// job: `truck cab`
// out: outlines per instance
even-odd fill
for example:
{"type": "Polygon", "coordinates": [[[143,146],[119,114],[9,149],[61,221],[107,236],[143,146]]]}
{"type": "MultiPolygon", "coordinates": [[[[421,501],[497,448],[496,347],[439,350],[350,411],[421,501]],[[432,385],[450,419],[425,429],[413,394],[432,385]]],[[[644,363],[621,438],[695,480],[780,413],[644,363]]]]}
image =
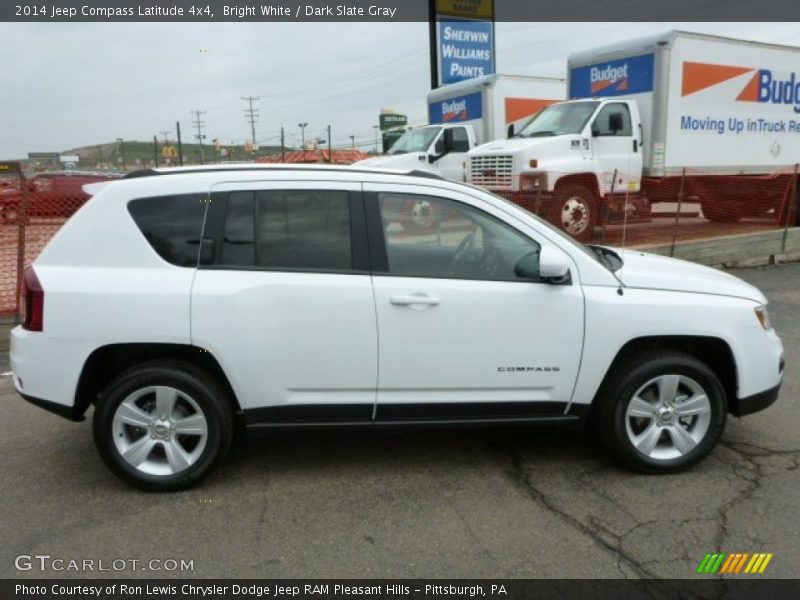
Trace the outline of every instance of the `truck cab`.
{"type": "Polygon", "coordinates": [[[380,168],[388,168],[404,170],[427,170],[452,181],[464,181],[464,164],[469,150],[477,146],[475,131],[471,124],[458,123],[417,127],[406,131],[392,146],[384,156],[359,161],[356,165],[380,168]]]}
{"type": "Polygon", "coordinates": [[[624,197],[640,191],[642,175],[643,131],[638,106],[634,100],[590,98],[560,102],[546,107],[505,140],[484,144],[470,151],[467,181],[486,188],[527,208],[546,215],[552,222],[579,239],[590,239],[595,224],[630,209],[624,197]]]}

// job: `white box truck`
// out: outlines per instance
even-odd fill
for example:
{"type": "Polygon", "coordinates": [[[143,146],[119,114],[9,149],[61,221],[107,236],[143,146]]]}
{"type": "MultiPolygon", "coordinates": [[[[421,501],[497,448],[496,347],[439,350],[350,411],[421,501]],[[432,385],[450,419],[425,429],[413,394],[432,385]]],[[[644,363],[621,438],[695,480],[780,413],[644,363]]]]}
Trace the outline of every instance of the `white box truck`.
{"type": "Polygon", "coordinates": [[[484,144],[471,151],[467,179],[524,205],[535,196],[538,208],[567,232],[583,240],[591,237],[594,225],[619,216],[634,207],[645,211],[652,202],[675,201],[678,195],[701,202],[704,217],[717,221],[733,221],[774,211],[776,218],[787,218],[786,191],[791,183],[791,166],[800,160],[800,48],[760,43],[671,30],[665,34],[571,55],[568,64],[569,101],[548,106],[507,141],[484,144]]]}
{"type": "MultiPolygon", "coordinates": [[[[428,125],[410,129],[396,141],[384,156],[359,161],[354,165],[409,170],[428,171],[454,181],[464,181],[468,151],[485,142],[506,137],[512,129],[548,105],[566,98],[566,84],[564,79],[494,74],[444,86],[433,90],[427,96],[428,125]]],[[[396,202],[390,218],[398,222],[408,231],[426,232],[435,228],[439,219],[428,202],[422,200],[417,202],[396,202]]]]}
{"type": "Polygon", "coordinates": [[[360,161],[355,165],[430,171],[452,180],[464,181],[464,167],[468,151],[479,144],[506,137],[509,125],[522,123],[550,103],[566,99],[566,82],[562,79],[494,74],[440,87],[429,92],[427,97],[428,125],[410,129],[394,143],[385,155],[360,161]]]}

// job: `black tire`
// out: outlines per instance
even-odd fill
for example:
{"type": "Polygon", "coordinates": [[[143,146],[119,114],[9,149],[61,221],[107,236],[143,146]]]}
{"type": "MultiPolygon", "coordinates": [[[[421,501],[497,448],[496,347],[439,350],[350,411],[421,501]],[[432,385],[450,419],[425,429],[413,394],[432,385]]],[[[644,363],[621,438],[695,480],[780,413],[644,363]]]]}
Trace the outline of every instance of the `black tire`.
{"type": "Polygon", "coordinates": [[[737,222],[744,216],[744,212],[742,208],[733,203],[726,207],[720,206],[719,202],[708,200],[701,200],[701,206],[704,217],[709,221],[723,223],[733,223],[737,222]]]}
{"type": "Polygon", "coordinates": [[[568,234],[580,241],[592,241],[594,228],[598,220],[598,210],[595,195],[586,187],[576,184],[567,184],[557,188],[555,192],[549,209],[548,220],[568,234]],[[574,209],[570,209],[574,204],[574,209]]]}
{"type": "MultiPolygon", "coordinates": [[[[724,429],[727,412],[727,402],[725,390],[716,374],[703,362],[692,356],[681,352],[668,350],[654,350],[635,355],[618,363],[604,384],[598,399],[597,413],[593,423],[598,428],[601,440],[621,462],[637,471],[650,474],[666,474],[679,472],[688,469],[709,454],[718,441],[724,429]],[[637,391],[653,379],[663,375],[678,375],[688,377],[701,386],[710,403],[710,416],[706,433],[693,449],[676,458],[655,459],[639,451],[630,439],[626,425],[626,412],[637,391]]],[[[667,431],[662,431],[659,439],[669,443],[671,437],[667,431]]],[[[658,418],[653,418],[653,425],[658,424],[658,418]]]]}
{"type": "Polygon", "coordinates": [[[198,482],[222,461],[231,446],[235,425],[231,400],[221,386],[202,370],[189,363],[178,361],[157,360],[140,364],[124,372],[113,380],[100,395],[94,412],[93,425],[94,441],[100,456],[113,473],[127,483],[146,491],[173,491],[186,488],[198,482]],[[173,474],[147,474],[134,467],[123,458],[114,441],[114,416],[120,404],[134,392],[150,386],[166,386],[175,389],[191,398],[202,411],[207,427],[207,435],[204,447],[195,461],[186,469],[173,474]]]}

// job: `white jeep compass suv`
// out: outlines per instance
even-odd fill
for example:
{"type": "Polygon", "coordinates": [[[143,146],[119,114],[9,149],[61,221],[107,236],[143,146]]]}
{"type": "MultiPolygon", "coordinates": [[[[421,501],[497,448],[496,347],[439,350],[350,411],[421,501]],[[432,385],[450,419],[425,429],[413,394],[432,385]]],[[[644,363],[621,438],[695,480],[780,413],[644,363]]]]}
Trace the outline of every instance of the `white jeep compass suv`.
{"type": "Polygon", "coordinates": [[[248,430],[311,426],[359,427],[460,424],[591,424],[623,463],[646,473],[672,473],[693,465],[709,453],[722,433],[727,414],[743,415],[765,408],[776,399],[783,375],[782,344],[769,323],[764,294],[737,278],[706,267],[632,251],[582,245],[517,206],[477,188],[424,174],[330,167],[225,167],[140,170],[119,181],[85,186],[94,196],[59,231],[24,276],[25,322],[12,331],[11,360],[16,390],[32,403],[78,422],[93,404],[93,431],[99,453],[114,473],[142,489],[182,489],[203,477],[225,457],[238,421],[248,430]],[[403,207],[421,202],[431,205],[437,222],[424,232],[406,227],[403,207]]]}

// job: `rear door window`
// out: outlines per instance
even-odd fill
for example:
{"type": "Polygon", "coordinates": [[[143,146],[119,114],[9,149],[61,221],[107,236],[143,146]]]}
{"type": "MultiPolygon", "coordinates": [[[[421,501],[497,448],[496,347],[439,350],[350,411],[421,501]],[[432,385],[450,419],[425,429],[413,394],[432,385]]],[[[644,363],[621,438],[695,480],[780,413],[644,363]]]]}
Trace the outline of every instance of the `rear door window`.
{"type": "Polygon", "coordinates": [[[173,265],[192,268],[197,266],[207,194],[187,194],[171,196],[151,197],[132,200],[128,205],[128,210],[140,231],[160,257],[173,265]]]}
{"type": "Polygon", "coordinates": [[[350,192],[331,190],[267,190],[234,192],[228,195],[224,218],[222,243],[219,264],[231,266],[306,271],[348,271],[353,269],[350,202],[350,192]]]}

